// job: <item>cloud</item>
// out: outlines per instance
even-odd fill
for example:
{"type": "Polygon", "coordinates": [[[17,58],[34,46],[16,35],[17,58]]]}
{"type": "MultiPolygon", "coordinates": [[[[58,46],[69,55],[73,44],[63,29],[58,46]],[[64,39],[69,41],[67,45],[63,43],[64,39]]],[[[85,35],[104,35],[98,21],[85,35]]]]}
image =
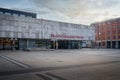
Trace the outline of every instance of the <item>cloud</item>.
{"type": "Polygon", "coordinates": [[[1,4],[0,2],[0,7],[1,6],[8,8],[20,10],[32,12],[37,13],[38,17],[40,18],[44,18],[53,20],[62,21],[84,24],[90,24],[92,22],[100,21],[102,20],[118,17],[120,16],[119,12],[120,13],[119,9],[120,5],[120,0],[18,0],[20,1],[16,0],[0,0],[1,4]]]}
{"type": "MultiPolygon", "coordinates": [[[[115,6],[119,5],[119,0],[31,0],[34,4],[35,6],[39,7],[43,8],[42,7],[46,8],[52,12],[53,14],[57,14],[59,16],[61,14],[70,19],[69,21],[74,21],[74,23],[77,19],[77,22],[81,20],[82,18],[87,20],[87,19],[91,19],[92,18],[95,22],[95,20],[99,20],[98,21],[101,20],[105,19],[106,16],[110,15],[110,13],[108,13],[108,9],[112,10],[110,9],[113,8],[115,6]],[[80,20],[78,19],[79,17],[80,19],[80,20]],[[98,18],[99,16],[99,19],[98,18]]],[[[89,20],[88,22],[90,22],[89,20]]]]}
{"type": "Polygon", "coordinates": [[[54,13],[61,13],[69,17],[71,17],[69,16],[73,17],[79,14],[83,14],[86,10],[83,6],[80,6],[83,4],[80,4],[73,0],[68,0],[70,1],[64,0],[33,0],[33,1],[35,4],[36,5],[39,7],[45,7],[52,11],[54,13]]]}

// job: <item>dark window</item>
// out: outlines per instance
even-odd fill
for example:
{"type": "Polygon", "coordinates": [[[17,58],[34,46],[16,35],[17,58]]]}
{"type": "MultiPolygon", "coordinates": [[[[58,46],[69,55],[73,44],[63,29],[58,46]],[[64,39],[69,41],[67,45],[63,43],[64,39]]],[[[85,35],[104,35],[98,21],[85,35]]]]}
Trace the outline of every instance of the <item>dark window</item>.
{"type": "Polygon", "coordinates": [[[120,33],[120,30],[117,32],[120,33]]]}
{"type": "Polygon", "coordinates": [[[108,39],[110,39],[110,36],[108,36],[108,39]]]}
{"type": "Polygon", "coordinates": [[[120,34],[118,38],[120,39],[120,34]]]}
{"type": "Polygon", "coordinates": [[[117,37],[113,36],[113,40],[114,39],[117,37]]]}

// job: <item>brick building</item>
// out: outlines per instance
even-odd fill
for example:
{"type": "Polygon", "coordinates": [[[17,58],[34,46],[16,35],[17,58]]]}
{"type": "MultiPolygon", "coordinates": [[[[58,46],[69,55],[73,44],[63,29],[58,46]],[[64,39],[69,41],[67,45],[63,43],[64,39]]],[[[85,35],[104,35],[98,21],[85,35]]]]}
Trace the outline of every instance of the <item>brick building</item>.
{"type": "Polygon", "coordinates": [[[120,18],[117,18],[113,19],[107,20],[100,22],[93,23],[90,25],[95,27],[95,38],[96,42],[95,40],[96,44],[96,47],[107,48],[120,48],[120,18]]]}

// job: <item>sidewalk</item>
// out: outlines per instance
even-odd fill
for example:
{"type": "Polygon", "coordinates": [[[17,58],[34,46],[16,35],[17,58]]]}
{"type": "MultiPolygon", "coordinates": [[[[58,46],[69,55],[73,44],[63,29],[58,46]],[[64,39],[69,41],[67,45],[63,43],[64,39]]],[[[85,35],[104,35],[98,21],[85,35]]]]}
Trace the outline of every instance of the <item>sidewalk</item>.
{"type": "MultiPolygon", "coordinates": [[[[13,67],[13,70],[19,69],[23,69],[26,65],[27,66],[31,68],[36,68],[53,67],[65,66],[78,65],[93,64],[100,63],[104,63],[114,61],[118,61],[120,58],[116,58],[116,56],[112,57],[114,56],[107,56],[100,52],[107,52],[109,51],[99,51],[99,52],[97,55],[96,52],[98,52],[98,51],[90,50],[56,50],[54,51],[29,51],[31,52],[23,51],[0,51],[0,56],[4,56],[6,58],[0,57],[1,60],[3,60],[0,64],[3,68],[1,68],[2,72],[4,70],[6,70],[4,71],[9,70],[9,67],[11,67],[10,70],[12,70],[13,67]],[[3,70],[4,66],[3,64],[5,64],[7,67],[3,70]],[[7,58],[9,59],[6,59],[7,58]]],[[[111,54],[113,54],[112,51],[111,54]]]]}

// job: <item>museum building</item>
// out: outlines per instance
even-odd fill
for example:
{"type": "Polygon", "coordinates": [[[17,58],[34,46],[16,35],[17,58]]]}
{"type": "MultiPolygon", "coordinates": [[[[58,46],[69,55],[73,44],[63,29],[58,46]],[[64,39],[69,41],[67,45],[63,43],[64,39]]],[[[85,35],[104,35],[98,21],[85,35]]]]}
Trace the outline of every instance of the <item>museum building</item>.
{"type": "Polygon", "coordinates": [[[77,24],[64,22],[48,20],[44,19],[39,19],[37,18],[37,14],[35,13],[21,11],[8,9],[2,8],[0,8],[0,50],[10,50],[15,49],[20,50],[24,50],[28,48],[35,48],[52,49],[78,49],[84,47],[90,47],[95,39],[95,28],[87,25],[77,24]]]}

